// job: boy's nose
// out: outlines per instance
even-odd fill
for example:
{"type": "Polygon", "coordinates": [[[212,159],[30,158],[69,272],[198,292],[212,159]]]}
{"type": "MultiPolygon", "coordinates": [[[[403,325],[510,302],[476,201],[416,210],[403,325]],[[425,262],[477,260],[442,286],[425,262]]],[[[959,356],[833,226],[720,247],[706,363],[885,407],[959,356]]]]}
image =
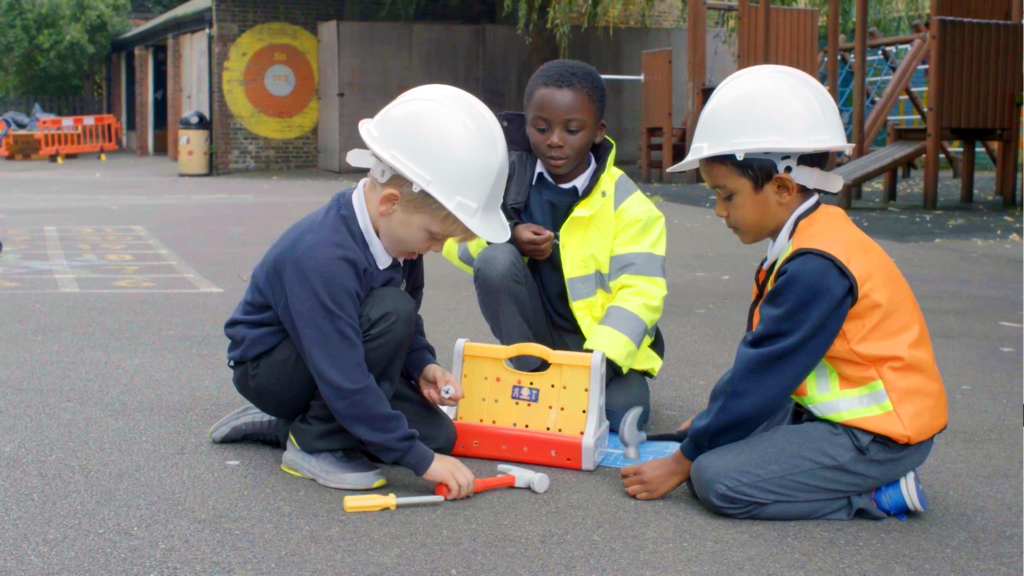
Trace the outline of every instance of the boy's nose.
{"type": "Polygon", "coordinates": [[[727,210],[724,208],[723,204],[720,200],[716,200],[714,211],[715,215],[720,218],[723,219],[727,218],[728,214],[727,210]]]}

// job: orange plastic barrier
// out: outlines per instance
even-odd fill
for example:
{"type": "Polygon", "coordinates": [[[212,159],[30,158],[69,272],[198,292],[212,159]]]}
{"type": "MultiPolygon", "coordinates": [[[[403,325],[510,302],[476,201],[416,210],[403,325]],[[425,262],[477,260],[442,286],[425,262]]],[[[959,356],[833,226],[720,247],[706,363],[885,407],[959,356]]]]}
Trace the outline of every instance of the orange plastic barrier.
{"type": "Polygon", "coordinates": [[[121,132],[121,125],[113,115],[73,116],[42,119],[38,121],[40,132],[38,136],[42,142],[41,154],[49,156],[57,155],[61,156],[85,153],[96,153],[117,150],[121,132]]]}
{"type": "Polygon", "coordinates": [[[13,126],[5,120],[0,120],[0,158],[8,157],[7,143],[9,139],[9,132],[13,130],[13,126]]]}

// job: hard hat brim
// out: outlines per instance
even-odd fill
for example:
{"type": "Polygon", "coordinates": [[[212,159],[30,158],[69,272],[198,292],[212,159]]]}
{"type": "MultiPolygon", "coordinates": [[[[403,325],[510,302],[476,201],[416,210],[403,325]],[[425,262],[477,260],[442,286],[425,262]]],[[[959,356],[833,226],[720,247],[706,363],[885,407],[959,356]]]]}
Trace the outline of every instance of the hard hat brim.
{"type": "Polygon", "coordinates": [[[840,145],[816,147],[812,148],[775,146],[769,147],[753,147],[720,151],[691,153],[681,162],[670,167],[666,172],[673,173],[682,172],[697,169],[701,160],[711,157],[725,155],[761,153],[769,152],[778,153],[792,153],[803,154],[827,152],[835,152],[848,153],[856,145],[847,143],[840,145]]]}
{"type": "Polygon", "coordinates": [[[478,218],[463,222],[474,234],[491,244],[505,243],[511,238],[511,230],[507,221],[499,207],[492,210],[483,210],[478,218]]]}

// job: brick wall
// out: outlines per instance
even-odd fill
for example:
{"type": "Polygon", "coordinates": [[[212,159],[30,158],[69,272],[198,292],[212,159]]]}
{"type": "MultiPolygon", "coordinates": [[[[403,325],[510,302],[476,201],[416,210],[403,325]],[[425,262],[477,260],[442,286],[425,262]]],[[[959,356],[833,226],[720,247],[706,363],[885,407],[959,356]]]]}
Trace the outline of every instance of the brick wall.
{"type": "Polygon", "coordinates": [[[178,125],[182,110],[182,95],[181,40],[177,37],[173,37],[168,40],[167,56],[168,60],[167,67],[167,139],[167,155],[169,160],[176,162],[178,158],[178,125]]]}
{"type": "Polygon", "coordinates": [[[137,47],[135,51],[135,127],[135,151],[137,156],[150,156],[149,143],[149,109],[150,105],[149,90],[149,53],[146,47],[137,47]]]}
{"type": "MultiPolygon", "coordinates": [[[[122,88],[122,63],[124,56],[120,53],[111,54],[110,63],[110,112],[120,124],[124,108],[122,88]]],[[[122,125],[122,140],[124,137],[123,132],[127,129],[122,125]]],[[[123,141],[118,146],[124,147],[123,141]]]]}
{"type": "MultiPolygon", "coordinates": [[[[670,0],[656,0],[653,8],[648,18],[648,26],[656,28],[680,28],[685,26],[685,18],[686,10],[682,2],[670,0]]],[[[639,22],[639,18],[637,18],[637,23],[639,22]]]]}

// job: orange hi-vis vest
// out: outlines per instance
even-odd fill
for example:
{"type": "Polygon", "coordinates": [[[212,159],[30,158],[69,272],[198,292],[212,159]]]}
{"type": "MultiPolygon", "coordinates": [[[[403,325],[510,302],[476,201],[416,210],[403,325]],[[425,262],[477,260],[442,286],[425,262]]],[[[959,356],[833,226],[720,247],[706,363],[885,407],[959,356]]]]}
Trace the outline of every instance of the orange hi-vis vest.
{"type": "Polygon", "coordinates": [[[830,258],[848,275],[854,287],[854,299],[840,332],[822,360],[793,393],[793,399],[818,418],[861,429],[890,438],[900,444],[915,444],[928,439],[944,429],[947,423],[947,401],[923,314],[909,286],[893,261],[880,246],[859,229],[840,208],[820,204],[799,219],[786,249],[769,271],[759,268],[754,287],[748,330],[754,330],[759,320],[759,308],[765,294],[773,287],[776,274],[790,257],[803,252],[813,252],[830,258]]]}

